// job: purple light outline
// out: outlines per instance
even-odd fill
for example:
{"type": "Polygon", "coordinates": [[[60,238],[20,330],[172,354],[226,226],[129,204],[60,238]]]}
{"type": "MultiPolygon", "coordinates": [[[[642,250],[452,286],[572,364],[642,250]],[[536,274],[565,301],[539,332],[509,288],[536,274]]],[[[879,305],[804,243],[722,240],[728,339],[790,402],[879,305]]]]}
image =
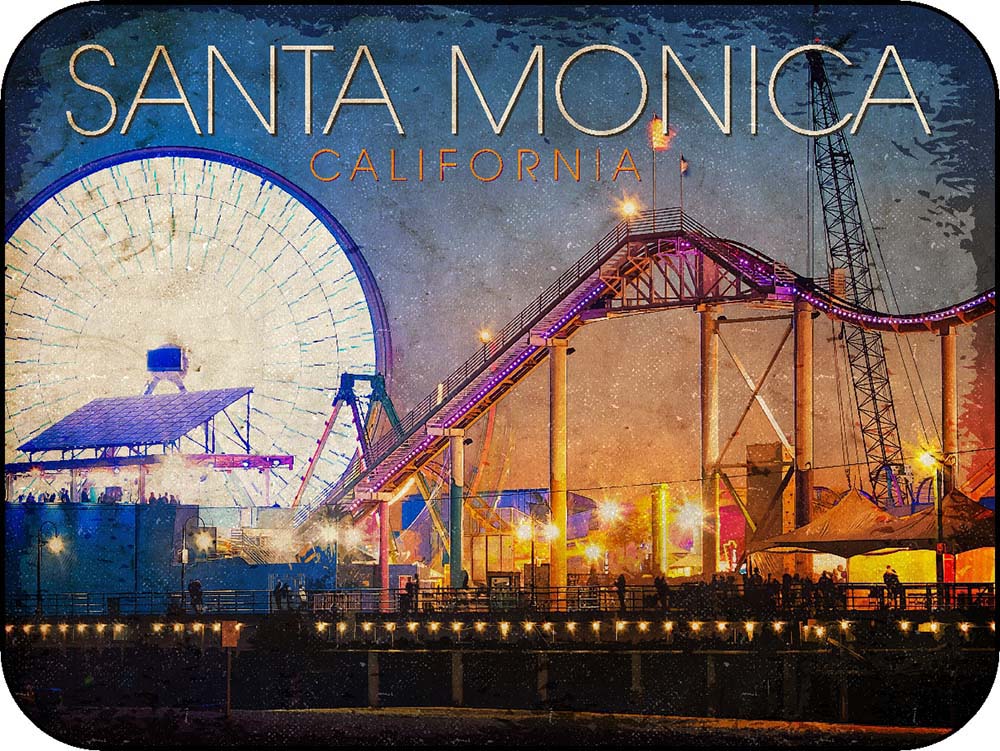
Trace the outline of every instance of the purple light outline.
{"type": "MultiPolygon", "coordinates": [[[[505,369],[496,374],[472,397],[463,404],[442,423],[443,428],[451,427],[477,404],[505,378],[541,347],[529,344],[505,369]]],[[[552,326],[543,334],[543,338],[549,338],[569,322],[606,287],[603,283],[598,283],[552,326]]],[[[427,436],[381,479],[372,485],[376,492],[414,457],[433,442],[434,436],[427,436]]],[[[350,508],[356,508],[357,503],[350,508]]]]}
{"type": "MultiPolygon", "coordinates": [[[[719,243],[739,255],[735,260],[743,272],[751,275],[756,284],[766,283],[775,289],[790,290],[791,294],[801,298],[823,311],[845,320],[892,327],[937,322],[982,305],[986,301],[995,299],[995,288],[961,304],[930,313],[902,315],[877,315],[869,313],[859,313],[817,296],[801,288],[802,277],[797,281],[780,278],[774,265],[769,265],[740,248],[722,240],[711,238],[712,244],[719,243]]],[[[465,415],[509,375],[541,348],[530,343],[510,364],[489,379],[475,395],[466,401],[442,423],[442,428],[449,428],[465,415]]],[[[591,301],[605,289],[604,283],[598,283],[542,335],[547,340],[570,321],[591,301]]],[[[433,443],[435,436],[427,435],[390,470],[371,486],[374,492],[381,490],[390,479],[416,456],[433,443]]],[[[682,237],[678,244],[705,253],[682,237]]],[[[355,510],[362,502],[356,500],[349,508],[355,510]]]]}

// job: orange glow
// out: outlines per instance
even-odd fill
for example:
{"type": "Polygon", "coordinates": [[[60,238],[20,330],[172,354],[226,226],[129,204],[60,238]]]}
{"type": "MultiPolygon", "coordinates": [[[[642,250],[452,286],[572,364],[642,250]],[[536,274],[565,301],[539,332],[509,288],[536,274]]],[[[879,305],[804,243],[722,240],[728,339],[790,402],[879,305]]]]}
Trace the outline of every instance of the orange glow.
{"type": "Polygon", "coordinates": [[[671,126],[666,127],[668,132],[664,133],[664,123],[661,117],[654,116],[648,127],[648,132],[650,139],[651,148],[655,151],[664,151],[669,149],[676,134],[676,130],[671,126]]]}

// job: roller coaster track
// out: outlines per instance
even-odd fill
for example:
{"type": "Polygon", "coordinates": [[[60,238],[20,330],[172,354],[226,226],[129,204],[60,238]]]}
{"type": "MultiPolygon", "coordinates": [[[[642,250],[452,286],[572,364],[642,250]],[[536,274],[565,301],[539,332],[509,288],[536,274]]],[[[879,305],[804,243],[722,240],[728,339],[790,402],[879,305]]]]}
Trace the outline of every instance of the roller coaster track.
{"type": "Polygon", "coordinates": [[[337,482],[329,485],[295,511],[294,527],[304,525],[318,507],[335,503],[359,518],[372,509],[371,494],[397,491],[415,471],[427,463],[447,445],[448,438],[438,434],[447,429],[466,429],[548,356],[547,341],[566,338],[590,320],[711,303],[750,303],[787,307],[799,299],[832,318],[869,330],[903,333],[930,331],[969,323],[995,312],[995,288],[945,309],[913,314],[888,314],[856,306],[747,245],[718,237],[677,208],[641,212],[616,226],[506,326],[400,420],[398,427],[369,447],[370,463],[353,465],[337,482]]]}

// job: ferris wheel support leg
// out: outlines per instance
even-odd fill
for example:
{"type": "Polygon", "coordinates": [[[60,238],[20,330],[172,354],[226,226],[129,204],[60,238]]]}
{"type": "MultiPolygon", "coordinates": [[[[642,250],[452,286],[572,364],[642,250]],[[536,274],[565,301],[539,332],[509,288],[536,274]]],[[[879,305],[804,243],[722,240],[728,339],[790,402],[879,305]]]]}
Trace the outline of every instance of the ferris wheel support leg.
{"type": "Polygon", "coordinates": [[[941,370],[942,392],[941,400],[942,420],[942,445],[944,460],[942,470],[942,495],[946,495],[955,489],[958,475],[958,419],[957,396],[957,333],[954,327],[949,326],[941,331],[941,370]]]}

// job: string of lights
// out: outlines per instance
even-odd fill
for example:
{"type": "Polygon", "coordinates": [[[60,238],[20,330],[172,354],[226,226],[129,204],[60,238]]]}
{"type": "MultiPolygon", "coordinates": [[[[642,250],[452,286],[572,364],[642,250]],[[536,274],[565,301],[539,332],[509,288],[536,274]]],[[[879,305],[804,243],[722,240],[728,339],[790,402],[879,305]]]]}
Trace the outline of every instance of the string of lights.
{"type": "MultiPolygon", "coordinates": [[[[338,642],[346,639],[357,640],[359,630],[363,641],[376,642],[382,634],[392,640],[399,629],[418,640],[422,634],[438,637],[450,632],[458,641],[466,634],[505,640],[519,629],[525,637],[537,636],[554,640],[561,634],[570,640],[576,637],[580,628],[589,628],[595,639],[611,633],[616,638],[629,634],[646,637],[683,635],[691,637],[731,636],[743,631],[751,640],[759,629],[769,628],[778,636],[798,626],[804,639],[820,639],[833,632],[847,633],[857,629],[860,624],[857,620],[836,619],[798,623],[784,620],[643,620],[615,619],[594,619],[583,623],[571,620],[557,622],[524,620],[516,624],[511,621],[455,620],[445,623],[434,620],[414,621],[314,621],[313,628],[316,634],[328,638],[332,633],[338,642]]],[[[73,624],[6,624],[5,633],[10,638],[17,630],[27,636],[37,634],[44,640],[54,631],[63,637],[113,635],[117,640],[129,636],[203,635],[209,632],[220,634],[222,623],[178,622],[171,624],[156,622],[144,625],[117,623],[81,623],[73,624]]],[[[995,634],[995,619],[978,623],[970,621],[947,622],[934,619],[918,622],[905,619],[896,620],[896,627],[901,633],[919,632],[939,636],[951,627],[967,638],[975,629],[987,629],[995,634]]],[[[236,622],[235,629],[240,632],[247,624],[236,622]]]]}

